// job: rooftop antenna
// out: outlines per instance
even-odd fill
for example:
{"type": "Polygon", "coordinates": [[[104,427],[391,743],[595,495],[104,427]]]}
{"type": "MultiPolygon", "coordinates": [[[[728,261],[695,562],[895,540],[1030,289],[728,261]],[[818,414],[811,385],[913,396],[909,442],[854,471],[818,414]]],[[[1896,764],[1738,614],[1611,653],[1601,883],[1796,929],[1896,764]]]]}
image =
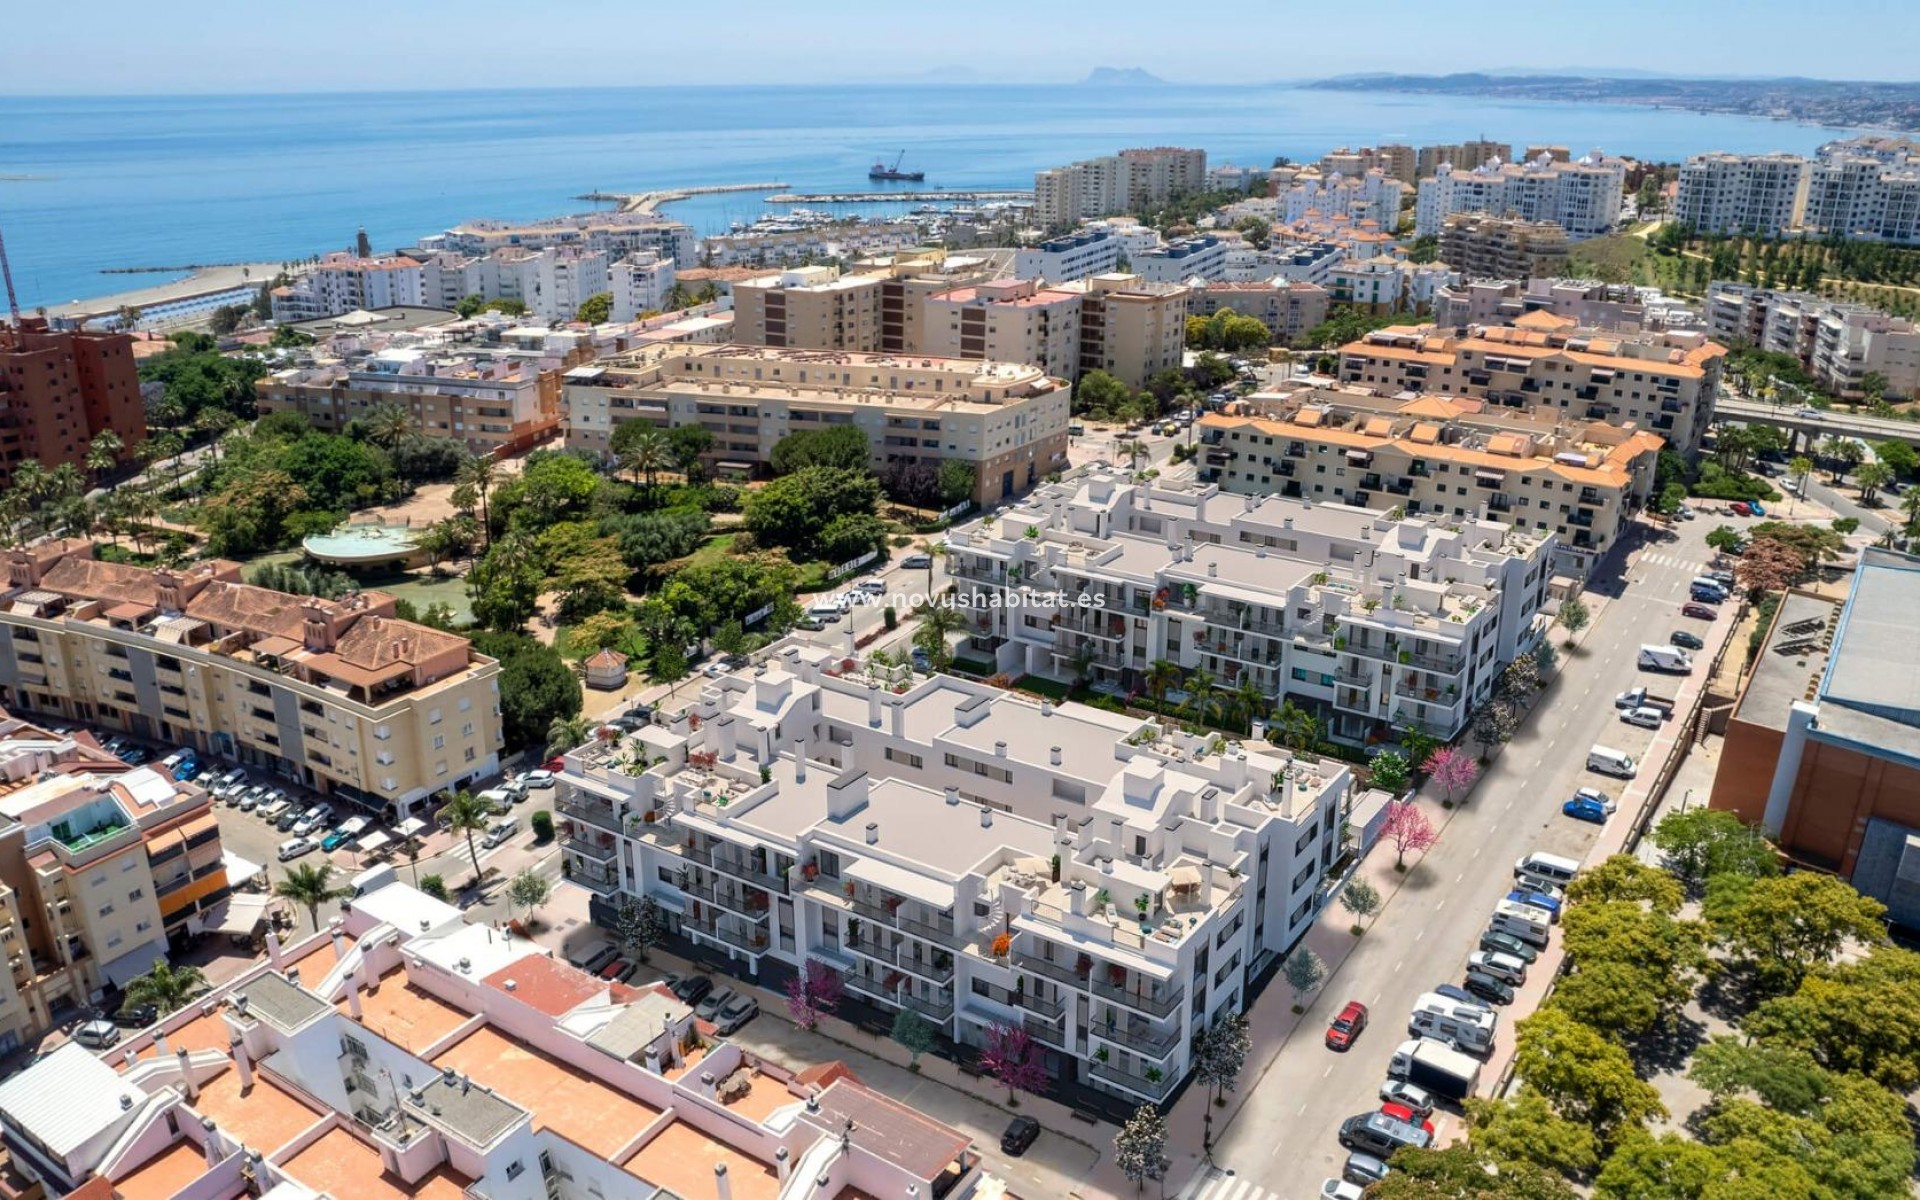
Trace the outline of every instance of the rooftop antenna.
{"type": "Polygon", "coordinates": [[[21,315],[4,245],[4,239],[0,236],[0,277],[4,279],[11,319],[11,323],[17,327],[22,323],[21,315]]]}

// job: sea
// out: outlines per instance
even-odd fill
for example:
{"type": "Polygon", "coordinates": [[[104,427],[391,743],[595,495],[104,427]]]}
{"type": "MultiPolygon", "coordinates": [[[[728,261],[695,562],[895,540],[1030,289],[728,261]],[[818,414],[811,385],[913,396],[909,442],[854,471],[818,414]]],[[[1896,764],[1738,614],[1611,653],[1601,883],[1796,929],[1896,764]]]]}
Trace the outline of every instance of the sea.
{"type": "MultiPolygon", "coordinates": [[[[0,227],[23,305],[56,304],[161,283],[178,276],[103,274],[102,269],[287,260],[349,247],[362,226],[376,248],[398,247],[471,218],[537,218],[592,208],[577,195],[742,182],[779,182],[801,192],[936,188],[1030,188],[1035,169],[1143,145],[1204,146],[1212,163],[1270,164],[1278,155],[1307,162],[1342,144],[1456,142],[1483,136],[1522,145],[1534,141],[1670,161],[1707,150],[1807,152],[1844,131],[1737,116],[1627,106],[1500,101],[1384,92],[1372,94],[1278,86],[870,85],[866,86],[737,86],[222,96],[0,98],[0,227]],[[927,176],[924,184],[870,185],[868,166],[897,158],[927,176]]],[[[771,211],[760,192],[692,197],[665,210],[708,235],[771,211]]],[[[844,208],[867,216],[904,212],[906,202],[844,208]]]]}

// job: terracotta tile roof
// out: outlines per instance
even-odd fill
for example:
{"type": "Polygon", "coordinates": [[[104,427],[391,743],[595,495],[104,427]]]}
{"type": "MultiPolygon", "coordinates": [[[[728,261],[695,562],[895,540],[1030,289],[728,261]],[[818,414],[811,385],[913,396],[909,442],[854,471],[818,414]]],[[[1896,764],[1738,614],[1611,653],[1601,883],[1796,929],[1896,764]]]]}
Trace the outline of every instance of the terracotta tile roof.
{"type": "Polygon", "coordinates": [[[150,570],[130,565],[69,556],[46,571],[40,584],[43,589],[84,598],[138,603],[151,607],[157,603],[157,590],[150,570]]]}
{"type": "Polygon", "coordinates": [[[483,982],[496,990],[507,993],[506,983],[511,980],[515,985],[510,994],[522,1002],[551,1017],[558,1018],[606,990],[606,985],[588,974],[563,962],[542,956],[530,956],[518,960],[488,976],[483,982]]]}
{"type": "MultiPolygon", "coordinates": [[[[252,585],[215,580],[187,603],[186,614],[218,626],[295,639],[302,638],[304,622],[301,612],[302,598],[252,585]]],[[[324,607],[333,608],[331,602],[319,601],[324,607]]]]}
{"type": "Polygon", "coordinates": [[[849,1120],[853,1121],[852,1143],[900,1168],[912,1177],[926,1182],[936,1178],[971,1145],[970,1137],[852,1080],[840,1079],[818,1095],[819,1112],[806,1112],[802,1118],[828,1135],[839,1136],[849,1120]]]}
{"type": "Polygon", "coordinates": [[[458,636],[408,621],[374,616],[360,618],[341,638],[336,647],[337,656],[347,664],[369,671],[378,670],[392,663],[415,665],[466,644],[467,640],[458,636]]]}
{"type": "Polygon", "coordinates": [[[608,669],[624,667],[628,661],[628,656],[610,648],[604,648],[587,658],[585,665],[590,668],[604,668],[608,669]]]}
{"type": "Polygon", "coordinates": [[[1577,323],[1571,318],[1560,316],[1545,310],[1535,310],[1515,319],[1512,323],[1515,327],[1528,329],[1557,330],[1576,328],[1577,323]]]}

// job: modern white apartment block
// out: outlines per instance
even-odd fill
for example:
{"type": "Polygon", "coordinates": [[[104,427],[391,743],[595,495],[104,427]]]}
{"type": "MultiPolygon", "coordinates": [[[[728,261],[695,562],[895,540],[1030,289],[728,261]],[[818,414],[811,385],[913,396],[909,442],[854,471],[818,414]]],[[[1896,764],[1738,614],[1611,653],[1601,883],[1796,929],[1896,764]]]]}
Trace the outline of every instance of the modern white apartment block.
{"type": "Polygon", "coordinates": [[[1810,173],[1808,160],[1798,155],[1776,153],[1749,155],[1717,153],[1692,156],[1681,166],[1673,212],[1674,220],[1704,234],[1744,233],[1771,236],[1799,225],[1807,201],[1810,173]]]}
{"type": "MultiPolygon", "coordinates": [[[[1249,681],[1275,707],[1288,698],[1325,716],[1332,736],[1357,743],[1393,729],[1416,728],[1447,739],[1460,733],[1507,663],[1530,648],[1543,630],[1556,541],[1482,516],[1395,519],[1361,508],[1274,496],[1232,495],[1211,484],[1178,491],[1130,484],[1110,474],[1098,473],[1041,488],[1019,505],[950,534],[950,570],[961,589],[1002,593],[977,614],[967,653],[1011,674],[1082,675],[1126,695],[1145,691],[1151,663],[1165,658],[1186,673],[1205,672],[1226,693],[1249,681]],[[1049,608],[1035,599],[1058,594],[1065,601],[1049,608]]],[[[1311,462],[1312,472],[1348,468],[1356,487],[1367,465],[1342,453],[1311,462]]]]}
{"type": "Polygon", "coordinates": [[[455,252],[443,252],[426,256],[422,261],[422,282],[423,302],[433,307],[453,311],[467,296],[478,296],[484,299],[495,299],[501,297],[499,260],[491,255],[468,255],[455,252]]]}
{"type": "Polygon", "coordinates": [[[1466,397],[1382,395],[1355,389],[1306,387],[1280,393],[1252,395],[1202,419],[1196,428],[1204,449],[1196,478],[1235,493],[1341,503],[1439,521],[1460,520],[1481,515],[1554,540],[1557,571],[1573,579],[1583,579],[1620,538],[1650,496],[1663,438],[1601,422],[1562,419],[1556,412],[1520,412],[1466,397]]]}
{"type": "Polygon", "coordinates": [[[1557,223],[1574,242],[1610,232],[1618,221],[1626,172],[1625,160],[1596,151],[1570,163],[1544,158],[1520,164],[1491,161],[1468,171],[1443,162],[1432,177],[1421,180],[1416,200],[1416,233],[1439,236],[1448,215],[1467,211],[1557,223]]]}
{"type": "Polygon", "coordinates": [[[466,255],[483,255],[498,250],[536,250],[551,247],[574,247],[602,252],[613,261],[637,251],[650,250],[672,259],[678,267],[693,267],[698,261],[698,240],[690,226],[651,213],[593,212],[534,222],[483,220],[466,223],[442,233],[421,239],[420,248],[427,253],[450,251],[466,255]]]}
{"type": "Polygon", "coordinates": [[[676,280],[676,269],[672,259],[653,251],[638,251],[613,264],[609,271],[609,286],[612,294],[611,319],[617,322],[635,321],[643,313],[664,311],[676,280]]]}
{"type": "Polygon", "coordinates": [[[1116,270],[1125,252],[1120,238],[1108,229],[1087,229],[1045,240],[1034,246],[1017,248],[1014,259],[1014,274],[1021,279],[1041,279],[1051,282],[1067,282],[1116,270]]]}
{"type": "Polygon", "coordinates": [[[1352,175],[1335,170],[1324,176],[1317,173],[1304,173],[1280,196],[1282,221],[1290,224],[1305,220],[1311,215],[1348,217],[1354,220],[1370,220],[1389,231],[1397,230],[1410,185],[1376,168],[1352,175]]]}
{"type": "Polygon", "coordinates": [[[1131,270],[1144,281],[1151,283],[1186,283],[1195,279],[1224,278],[1230,252],[1244,243],[1211,235],[1202,234],[1173,240],[1161,246],[1131,255],[1131,270]]]}
{"type": "Polygon", "coordinates": [[[1046,228],[1075,224],[1081,220],[1114,215],[1166,200],[1175,195],[1203,190],[1206,185],[1206,158],[1204,150],[1167,147],[1122,150],[1118,155],[1095,158],[1035,173],[1035,221],[1046,228]]]}
{"type": "Polygon", "coordinates": [[[1550,408],[1570,419],[1599,420],[1660,434],[1682,453],[1695,451],[1713,420],[1725,349],[1699,331],[1618,332],[1583,329],[1550,314],[1536,312],[1510,326],[1475,326],[1449,331],[1433,326],[1397,326],[1372,332],[1340,349],[1339,382],[1383,393],[1413,392],[1478,397],[1514,409],[1550,408]]]}
{"type": "Polygon", "coordinates": [[[422,264],[407,257],[361,258],[346,253],[331,253],[290,284],[272,290],[269,301],[275,322],[289,322],[326,318],[360,310],[426,305],[422,264]]]}
{"type": "Polygon", "coordinates": [[[1328,274],[1326,285],[1334,301],[1355,306],[1374,314],[1398,312],[1424,313],[1430,310],[1438,289],[1459,281],[1460,273],[1444,262],[1412,263],[1401,257],[1383,254],[1367,259],[1347,259],[1336,264],[1328,274]]]}
{"type": "Polygon", "coordinates": [[[579,246],[550,246],[527,252],[498,253],[501,295],[524,302],[530,313],[544,321],[572,321],[580,304],[591,296],[610,292],[609,255],[607,251],[579,246]]]}
{"type": "Polygon", "coordinates": [[[1355,797],[1348,768],[1250,741],[1175,732],[1159,722],[1044,701],[956,678],[875,665],[830,648],[779,643],[750,668],[705,684],[688,706],[625,738],[591,744],[566,756],[557,810],[570,877],[601,894],[593,912],[601,920],[650,898],[679,936],[731,957],[754,978],[785,978],[811,959],[835,970],[851,998],[886,1012],[912,1008],[958,1044],[981,1045],[994,1025],[1022,1026],[1042,1048],[1049,1072],[1134,1103],[1164,1099],[1189,1071],[1192,1040],[1216,1018],[1245,1007],[1250,980],[1303,934],[1327,899],[1320,882],[1336,862],[1355,797]]]}
{"type": "Polygon", "coordinates": [[[870,1197],[970,1197],[982,1181],[969,1137],[822,1064],[796,1073],[762,1061],[696,1027],[693,1012],[659,984],[635,987],[594,977],[505,929],[467,923],[459,910],[397,881],[389,868],[365,873],[319,931],[288,946],[269,933],[267,957],[99,1056],[73,1042],[0,1084],[0,1125],[15,1174],[46,1196],[307,1200],[327,1196],[374,1200],[859,1200],[870,1197]]]}
{"type": "Polygon", "coordinates": [[[1844,397],[1870,400],[1861,383],[1869,373],[1882,376],[1892,397],[1910,397],[1920,394],[1920,326],[1871,307],[1798,292],[1776,291],[1730,281],[1716,281],[1709,286],[1705,313],[1713,336],[1793,356],[1823,386],[1844,397]]]}

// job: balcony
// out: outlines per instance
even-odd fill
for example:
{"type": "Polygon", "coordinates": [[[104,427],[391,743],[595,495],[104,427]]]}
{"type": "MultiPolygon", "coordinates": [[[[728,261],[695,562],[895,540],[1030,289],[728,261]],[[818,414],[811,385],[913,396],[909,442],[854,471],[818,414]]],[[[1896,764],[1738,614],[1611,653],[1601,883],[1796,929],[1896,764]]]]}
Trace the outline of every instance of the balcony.
{"type": "Polygon", "coordinates": [[[585,859],[600,862],[611,862],[618,856],[618,844],[606,834],[591,835],[575,829],[562,837],[562,849],[585,859]]]}
{"type": "Polygon", "coordinates": [[[924,956],[918,957],[903,953],[904,942],[889,947],[876,937],[864,936],[858,938],[848,938],[844,943],[845,948],[863,957],[943,986],[950,985],[956,975],[952,956],[942,951],[944,963],[938,959],[924,956]]]}
{"type": "Polygon", "coordinates": [[[1116,985],[1106,980],[1093,980],[1090,988],[1096,997],[1122,1004],[1155,1017],[1164,1017],[1176,1011],[1184,998],[1184,988],[1175,988],[1162,994],[1148,994],[1126,990],[1125,986],[1116,985]]]}
{"type": "Polygon", "coordinates": [[[768,943],[766,933],[759,931],[743,931],[717,922],[704,922],[686,916],[681,922],[681,932],[708,938],[753,954],[765,953],[768,943]]]}
{"type": "Polygon", "coordinates": [[[1179,1042],[1178,1027],[1166,1030],[1155,1030],[1144,1022],[1134,1021],[1106,1023],[1097,1020],[1089,1024],[1088,1031],[1091,1037],[1113,1043],[1157,1062],[1162,1062],[1172,1054],[1179,1042]]]}
{"type": "Polygon", "coordinates": [[[718,853],[711,847],[696,847],[683,850],[685,856],[718,872],[779,894],[788,893],[788,883],[784,876],[769,872],[750,862],[727,854],[718,853]]]}
{"type": "Polygon", "coordinates": [[[681,890],[688,895],[757,923],[764,923],[769,916],[770,908],[763,893],[757,902],[751,897],[758,893],[732,892],[717,889],[711,886],[689,881],[681,886],[681,890]]]}
{"type": "Polygon", "coordinates": [[[1146,1070],[1155,1072],[1154,1077],[1144,1073],[1137,1074],[1120,1066],[1096,1061],[1091,1064],[1091,1076],[1108,1084],[1157,1101],[1165,1096],[1172,1088],[1176,1080],[1171,1074],[1159,1073],[1154,1067],[1146,1070]]]}
{"type": "Polygon", "coordinates": [[[620,890],[620,883],[617,870],[613,872],[611,879],[606,872],[583,867],[572,870],[567,877],[571,882],[587,888],[601,895],[610,895],[620,890]]]}
{"type": "Polygon", "coordinates": [[[1048,979],[1083,992],[1089,987],[1089,979],[1087,974],[1036,956],[1017,953],[1015,957],[1015,967],[1038,977],[1048,979]]]}
{"type": "Polygon", "coordinates": [[[610,804],[603,802],[597,803],[589,799],[576,798],[559,802],[556,807],[560,815],[592,825],[612,833],[623,833],[621,821],[615,814],[610,804]]]}

